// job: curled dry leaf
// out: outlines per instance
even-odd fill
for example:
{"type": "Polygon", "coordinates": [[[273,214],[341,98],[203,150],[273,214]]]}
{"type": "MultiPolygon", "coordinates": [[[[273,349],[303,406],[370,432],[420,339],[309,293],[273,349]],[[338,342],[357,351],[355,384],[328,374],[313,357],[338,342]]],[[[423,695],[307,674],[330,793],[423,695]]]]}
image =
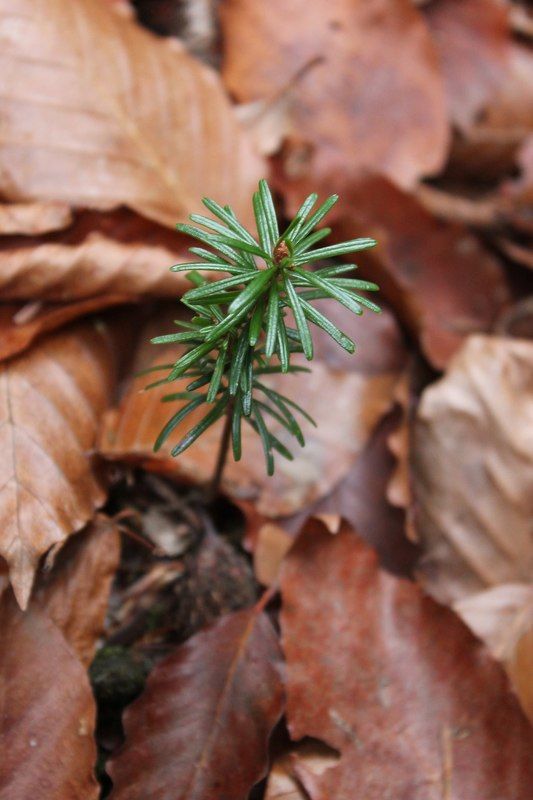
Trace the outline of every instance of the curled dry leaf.
{"type": "Polygon", "coordinates": [[[59,302],[76,301],[96,296],[114,294],[135,297],[142,295],[161,296],[174,295],[188,285],[181,274],[177,276],[169,272],[169,267],[178,261],[187,261],[179,253],[157,245],[146,245],[136,242],[118,242],[98,232],[91,232],[80,244],[55,243],[38,243],[34,246],[7,248],[0,250],[0,292],[3,300],[29,300],[34,299],[59,302]]]}
{"type": "Polygon", "coordinates": [[[110,772],[114,785],[113,800],[136,800],[171,796],[178,800],[246,800],[253,785],[266,773],[268,739],[283,711],[283,689],[280,671],[281,656],[276,634],[267,616],[258,606],[223,617],[212,627],[194,636],[153,670],[143,694],[125,713],[126,742],[121,752],[111,763],[110,772]]]}
{"type": "Polygon", "coordinates": [[[510,297],[501,265],[465,226],[438,221],[413,198],[375,175],[355,183],[346,197],[348,207],[336,232],[342,238],[346,229],[370,231],[380,243],[372,254],[365,257],[386,297],[419,340],[425,356],[435,368],[443,368],[469,332],[490,330],[497,314],[510,297]]]}
{"type": "Polygon", "coordinates": [[[330,184],[335,174],[337,188],[362,170],[370,169],[381,172],[403,186],[413,185],[420,176],[435,173],[442,165],[446,154],[448,133],[443,82],[440,75],[437,55],[423,18],[409,0],[393,0],[385,5],[381,0],[316,0],[311,4],[302,0],[291,3],[289,10],[281,0],[265,3],[260,0],[229,0],[220,6],[223,34],[223,74],[226,84],[239,100],[248,101],[268,97],[285,86],[288,78],[317,57],[323,60],[298,85],[293,98],[293,129],[307,155],[302,162],[289,146],[285,166],[288,178],[298,178],[313,185],[330,184]],[[397,42],[401,38],[402,58],[398,59],[397,42]]]}
{"type": "Polygon", "coordinates": [[[52,546],[64,541],[71,533],[83,527],[105,496],[103,487],[91,468],[90,452],[94,445],[100,416],[109,403],[114,380],[113,338],[104,322],[79,325],[47,338],[30,352],[2,365],[0,372],[0,406],[1,410],[0,447],[2,454],[0,506],[0,554],[9,565],[11,581],[21,607],[27,603],[39,557],[52,546]]]}
{"type": "Polygon", "coordinates": [[[487,103],[496,93],[506,76],[512,41],[508,17],[508,9],[498,0],[437,0],[428,4],[424,11],[430,30],[438,49],[445,81],[450,111],[453,122],[464,129],[470,126],[487,103]]]}
{"type": "Polygon", "coordinates": [[[25,613],[21,611],[8,591],[0,601],[0,629],[2,633],[2,646],[0,650],[0,682],[2,686],[2,714],[0,718],[0,743],[2,754],[0,765],[0,797],[4,800],[18,800],[24,798],[38,798],[42,800],[97,800],[100,790],[92,772],[97,753],[93,737],[96,711],[91,689],[85,670],[51,619],[34,605],[25,613]]]}
{"type": "MultiPolygon", "coordinates": [[[[306,410],[317,422],[317,429],[304,422],[305,452],[294,451],[294,461],[279,460],[274,477],[266,477],[260,440],[254,432],[243,426],[243,458],[239,463],[229,459],[224,475],[225,490],[235,499],[252,501],[260,514],[271,517],[295,513],[327,494],[343,477],[362,450],[376,424],[391,406],[393,389],[405,356],[400,334],[393,317],[385,312],[379,316],[367,315],[356,319],[348,311],[341,322],[331,313],[332,320],[360,345],[360,355],[343,357],[319,334],[315,337],[317,359],[310,374],[274,376],[272,383],[288,396],[299,398],[306,410]]],[[[131,459],[199,484],[209,478],[214,467],[222,422],[215,424],[191,447],[174,460],[170,456],[170,449],[200,417],[202,409],[192,413],[173,433],[171,439],[157,454],[153,454],[153,445],[162,427],[177,407],[176,403],[162,403],[161,398],[189,381],[180,381],[145,392],[141,391],[149,382],[150,376],[144,376],[134,382],[126,394],[119,409],[106,415],[99,449],[108,458],[131,459]]],[[[137,369],[176,360],[176,348],[144,348],[137,369]]],[[[287,441],[286,431],[273,425],[272,430],[283,442],[287,441]]],[[[152,324],[159,334],[165,330],[159,314],[152,324]]]]}
{"type": "Polygon", "coordinates": [[[528,583],[531,578],[533,559],[531,520],[533,515],[533,405],[531,401],[533,366],[533,342],[495,337],[471,336],[453,359],[444,378],[427,388],[422,395],[414,427],[412,466],[415,497],[415,527],[424,550],[420,572],[429,591],[442,602],[457,601],[473,593],[504,583],[528,583]]]}
{"type": "Polygon", "coordinates": [[[287,557],[282,574],[282,642],[287,664],[287,718],[291,738],[318,737],[341,753],[340,762],[317,777],[300,765],[296,772],[312,800],[353,800],[354,795],[376,800],[394,796],[418,800],[473,798],[527,800],[533,777],[533,734],[510,689],[504,672],[452,611],[435,603],[411,582],[393,577],[379,568],[375,554],[346,525],[334,536],[317,522],[308,525],[287,557]]]}
{"type": "Polygon", "coordinates": [[[0,204],[0,235],[39,235],[66,228],[72,221],[72,212],[68,205],[57,202],[36,202],[32,203],[24,203],[0,204]]]}
{"type": "Polygon", "coordinates": [[[44,306],[37,300],[28,304],[0,304],[0,361],[3,361],[26,350],[34,341],[43,335],[63,326],[67,323],[94,312],[132,301],[130,296],[113,294],[100,296],[62,304],[48,304],[44,306]]]}
{"type": "Polygon", "coordinates": [[[304,769],[316,775],[320,775],[340,761],[338,755],[319,741],[305,741],[275,760],[270,771],[265,792],[265,800],[308,800],[308,796],[297,777],[296,771],[304,769]]]}
{"type": "Polygon", "coordinates": [[[0,153],[1,190],[8,199],[54,199],[92,208],[108,208],[124,204],[168,226],[197,208],[197,197],[203,193],[232,205],[238,215],[247,217],[250,191],[263,171],[263,161],[257,157],[239,124],[216,73],[193,59],[177,40],[164,41],[143,29],[134,21],[115,14],[107,3],[90,0],[18,0],[16,18],[9,0],[2,0],[0,7],[0,34],[3,44],[0,90],[3,96],[3,138],[0,153]]]}
{"type": "Polygon", "coordinates": [[[118,530],[112,521],[103,516],[98,516],[85,530],[70,538],[60,551],[50,572],[45,572],[37,584],[32,603],[44,610],[62,632],[66,640],[87,668],[93,659],[96,644],[102,632],[112,583],[120,558],[120,540],[118,530]]]}

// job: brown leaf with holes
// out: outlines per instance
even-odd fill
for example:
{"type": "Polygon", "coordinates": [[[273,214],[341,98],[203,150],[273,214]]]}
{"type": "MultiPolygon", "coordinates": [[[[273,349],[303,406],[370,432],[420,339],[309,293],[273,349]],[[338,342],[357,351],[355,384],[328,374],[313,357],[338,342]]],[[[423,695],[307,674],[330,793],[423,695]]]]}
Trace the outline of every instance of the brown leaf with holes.
{"type": "MultiPolygon", "coordinates": [[[[266,476],[260,439],[247,425],[243,427],[243,459],[238,462],[229,459],[224,475],[224,489],[235,499],[252,501],[258,512],[268,517],[295,513],[329,493],[347,472],[364,447],[374,427],[391,406],[393,388],[403,364],[405,353],[399,330],[392,316],[387,311],[378,316],[368,314],[359,318],[328,305],[327,310],[333,320],[362,347],[354,356],[343,355],[337,344],[330,346],[326,336],[318,332],[314,335],[316,356],[312,373],[276,376],[272,382],[287,396],[297,398],[317,423],[317,428],[302,422],[307,449],[303,452],[288,439],[286,431],[275,422],[271,429],[293,452],[295,461],[278,460],[274,478],[266,476]]],[[[153,445],[162,427],[178,407],[175,403],[162,403],[161,398],[169,393],[169,385],[143,392],[152,375],[134,380],[118,410],[106,414],[99,449],[107,458],[132,460],[199,484],[208,479],[214,467],[222,421],[214,425],[191,447],[175,459],[170,457],[170,449],[205,412],[201,407],[177,427],[172,436],[158,453],[153,454],[153,445]]],[[[176,347],[143,346],[136,369],[176,360],[176,347]]],[[[159,314],[151,322],[151,331],[165,332],[163,316],[159,314]]],[[[183,381],[172,384],[171,391],[176,391],[183,381]]],[[[142,338],[145,342],[151,334],[148,330],[142,338]]],[[[172,329],[171,316],[166,329],[172,329]]]]}
{"type": "Polygon", "coordinates": [[[533,557],[531,520],[533,516],[533,405],[531,401],[533,385],[533,342],[508,338],[471,336],[452,361],[445,376],[425,390],[418,409],[413,437],[412,474],[415,499],[415,527],[425,553],[419,567],[426,588],[441,602],[457,601],[471,594],[504,583],[527,583],[531,580],[533,557]]]}
{"type": "Polygon", "coordinates": [[[18,0],[15,18],[10,0],[2,0],[0,7],[0,36],[4,42],[0,87],[3,97],[3,132],[0,153],[0,188],[8,199],[58,200],[81,206],[104,209],[123,204],[170,227],[198,207],[198,197],[205,194],[232,205],[237,214],[248,218],[250,190],[265,170],[236,117],[216,73],[189,56],[178,40],[164,41],[143,29],[135,21],[113,13],[108,4],[91,0],[18,0]]]}
{"type": "Polygon", "coordinates": [[[333,536],[318,522],[309,524],[287,557],[281,580],[282,604],[282,642],[287,664],[287,721],[292,739],[308,736],[318,738],[341,753],[339,763],[318,776],[300,766],[296,772],[312,800],[352,800],[357,795],[369,800],[403,797],[413,800],[432,800],[472,798],[525,800],[529,798],[533,771],[533,733],[509,688],[505,674],[453,612],[423,595],[419,587],[404,579],[398,579],[379,568],[375,554],[347,525],[333,536]]]}
{"type": "Polygon", "coordinates": [[[2,633],[2,646],[0,650],[0,682],[2,698],[2,714],[0,718],[0,744],[2,755],[0,766],[0,797],[4,800],[25,800],[30,797],[45,800],[98,800],[99,786],[94,777],[93,769],[97,755],[93,734],[95,725],[96,709],[90,685],[85,670],[55,625],[45,613],[33,605],[27,612],[21,612],[9,591],[0,599],[0,629],[2,633]]]}
{"type": "Polygon", "coordinates": [[[62,632],[66,640],[86,667],[92,662],[97,641],[102,633],[108,603],[111,584],[118,566],[120,557],[120,537],[114,522],[102,515],[97,517],[81,532],[71,537],[61,549],[55,559],[53,569],[42,574],[36,588],[32,602],[47,613],[62,632]]]}
{"type": "Polygon", "coordinates": [[[371,266],[373,275],[388,300],[419,341],[424,354],[434,367],[442,369],[468,333],[490,330],[498,313],[509,300],[509,291],[501,265],[487,248],[463,225],[443,222],[433,217],[416,200],[381,178],[374,176],[360,181],[346,194],[341,210],[343,217],[336,230],[338,238],[363,231],[378,240],[378,247],[358,261],[371,266]]]}
{"type": "Polygon", "coordinates": [[[227,86],[240,101],[258,100],[282,90],[297,72],[318,57],[323,61],[313,66],[292,91],[294,139],[288,145],[285,161],[286,178],[312,184],[312,190],[325,183],[337,190],[365,169],[378,170],[403,186],[411,186],[422,176],[436,172],[444,162],[448,141],[444,88],[440,73],[437,54],[422,16],[409,0],[393,0],[386,4],[379,0],[316,0],[311,4],[302,0],[290,3],[290,9],[281,1],[265,3],[260,0],[228,0],[220,6],[223,37],[223,75],[227,86]],[[399,40],[401,44],[401,59],[397,56],[399,40]]]}
{"type": "Polygon", "coordinates": [[[28,353],[6,363],[0,367],[0,448],[2,453],[0,507],[0,553],[9,565],[11,581],[20,605],[26,605],[39,559],[49,548],[63,541],[73,532],[78,530],[92,517],[94,509],[104,501],[105,492],[91,465],[91,451],[94,446],[100,416],[109,403],[114,382],[113,336],[107,325],[102,322],[79,325],[47,338],[28,353]]]}
{"type": "Polygon", "coordinates": [[[487,104],[496,94],[507,76],[512,41],[507,8],[497,0],[436,0],[424,7],[424,14],[439,52],[447,93],[450,112],[453,122],[464,129],[469,127],[487,104]]]}
{"type": "Polygon", "coordinates": [[[171,796],[176,800],[245,800],[254,784],[265,775],[267,767],[267,745],[270,734],[283,712],[284,698],[280,669],[281,655],[276,634],[268,618],[259,606],[224,616],[213,626],[194,636],[154,669],[143,694],[126,712],[124,724],[126,739],[123,749],[111,763],[109,771],[114,785],[113,800],[136,800],[171,796]]]}
{"type": "Polygon", "coordinates": [[[41,235],[68,227],[72,221],[72,212],[69,206],[63,203],[55,202],[36,202],[32,203],[14,203],[10,204],[0,203],[0,235],[24,235],[28,236],[41,235]]]}

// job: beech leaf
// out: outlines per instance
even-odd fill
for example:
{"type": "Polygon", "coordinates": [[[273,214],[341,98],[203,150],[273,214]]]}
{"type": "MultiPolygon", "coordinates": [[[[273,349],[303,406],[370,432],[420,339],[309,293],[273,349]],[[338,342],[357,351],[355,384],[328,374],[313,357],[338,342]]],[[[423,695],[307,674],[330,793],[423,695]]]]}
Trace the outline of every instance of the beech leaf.
{"type": "Polygon", "coordinates": [[[268,618],[259,606],[224,616],[213,626],[194,636],[154,669],[141,696],[125,713],[126,742],[120,753],[111,763],[109,771],[115,786],[111,800],[141,800],[171,797],[175,800],[245,800],[254,784],[266,774],[268,739],[283,710],[283,690],[280,671],[280,651],[276,635],[268,618]]]}
{"type": "Polygon", "coordinates": [[[19,0],[15,19],[11,2],[0,2],[0,37],[4,43],[0,79],[4,113],[0,157],[0,188],[8,199],[54,199],[81,206],[106,209],[123,204],[170,227],[196,209],[198,196],[204,194],[231,203],[238,215],[245,220],[253,184],[263,174],[263,161],[256,155],[225,94],[217,74],[191,57],[177,40],[165,41],[146,31],[133,20],[115,14],[107,3],[90,0],[19,0]]]}
{"type": "Polygon", "coordinates": [[[85,524],[105,498],[104,488],[91,469],[90,451],[94,447],[99,417],[108,405],[114,383],[114,361],[110,329],[103,323],[79,325],[47,338],[30,352],[0,366],[0,447],[2,454],[0,506],[0,554],[9,565],[11,581],[18,600],[23,608],[27,603],[39,558],[53,545],[57,545],[85,524]]]}

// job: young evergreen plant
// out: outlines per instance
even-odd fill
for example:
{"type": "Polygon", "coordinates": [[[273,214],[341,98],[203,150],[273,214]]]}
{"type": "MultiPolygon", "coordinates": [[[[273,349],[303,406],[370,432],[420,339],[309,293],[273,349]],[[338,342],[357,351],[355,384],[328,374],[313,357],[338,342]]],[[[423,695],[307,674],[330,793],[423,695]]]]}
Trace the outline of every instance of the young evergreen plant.
{"type": "Polygon", "coordinates": [[[242,458],[241,432],[243,421],[261,437],[268,475],[274,473],[274,452],[292,461],[293,456],[285,444],[269,428],[270,419],[282,426],[302,447],[305,443],[297,415],[316,425],[303,408],[269,384],[268,376],[278,373],[310,371],[300,364],[293,363],[293,354],[302,353],[309,362],[314,358],[311,326],[318,326],[345,350],[353,354],[356,344],[313,305],[313,301],[326,298],[337,302],[359,316],[365,307],[379,313],[379,307],[358,292],[378,290],[377,284],[344,276],[355,268],[354,264],[331,265],[314,270],[306,265],[376,246],[372,238],[361,238],[324,247],[312,249],[332,231],[327,227],[315,229],[339,198],[334,194],[313,212],[318,195],[310,194],[286,229],[280,232],[270,189],[266,181],[261,180],[252,200],[258,239],[240,224],[231,208],[206,198],[202,201],[215,218],[194,214],[189,217],[198,227],[186,224],[176,225],[179,231],[196,239],[208,247],[190,247],[198,261],[172,266],[171,271],[186,272],[194,287],[184,294],[181,302],[193,312],[191,320],[175,322],[180,331],[152,339],[155,344],[176,343],[184,348],[176,363],[158,366],[169,371],[167,377],[150,386],[186,378],[189,382],[184,390],[167,395],[163,401],[180,401],[180,407],[161,431],[153,448],[157,451],[181,422],[198,407],[206,406],[206,413],[171,450],[173,456],[178,456],[220,418],[226,417],[209,494],[216,495],[231,442],[234,460],[242,458]],[[228,274],[211,282],[197,271],[228,274]]]}

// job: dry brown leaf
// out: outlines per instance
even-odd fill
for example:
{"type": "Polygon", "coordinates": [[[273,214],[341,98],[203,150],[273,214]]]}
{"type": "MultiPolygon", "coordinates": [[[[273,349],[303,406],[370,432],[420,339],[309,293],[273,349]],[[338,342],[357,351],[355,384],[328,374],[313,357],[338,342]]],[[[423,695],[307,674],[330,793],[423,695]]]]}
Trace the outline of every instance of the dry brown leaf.
{"type": "Polygon", "coordinates": [[[222,617],[216,624],[193,637],[153,670],[143,694],[125,713],[126,743],[119,755],[111,762],[110,773],[114,785],[113,800],[142,800],[146,798],[169,797],[179,800],[245,800],[254,784],[266,774],[268,739],[283,710],[283,689],[280,670],[281,655],[276,634],[267,616],[257,607],[222,617]]]}
{"type": "Polygon", "coordinates": [[[32,602],[47,613],[61,631],[69,644],[87,669],[93,659],[96,644],[102,632],[111,586],[120,558],[120,540],[118,530],[112,521],[102,516],[98,516],[85,530],[70,538],[56,557],[52,570],[42,575],[37,585],[32,602]]]}
{"type": "Polygon", "coordinates": [[[435,173],[444,163],[448,141],[448,126],[443,85],[436,52],[424,20],[409,0],[392,0],[386,4],[379,0],[321,0],[292,2],[289,7],[280,0],[228,0],[220,6],[223,34],[223,73],[226,84],[238,99],[245,102],[270,96],[284,87],[291,76],[318,56],[324,59],[299,84],[294,93],[293,122],[295,137],[285,156],[286,176],[312,183],[312,190],[324,184],[336,190],[363,170],[370,169],[381,172],[403,186],[412,186],[420,176],[435,173]],[[401,39],[401,58],[398,57],[398,43],[401,39]]]}
{"type": "Polygon", "coordinates": [[[441,222],[428,213],[418,201],[379,177],[369,177],[352,186],[341,208],[343,216],[335,233],[341,238],[347,233],[360,232],[375,236],[379,246],[364,260],[373,267],[373,274],[388,300],[419,340],[424,354],[434,367],[442,369],[468,333],[490,330],[498,313],[509,299],[509,293],[501,265],[481,242],[463,225],[441,222]]]}
{"type": "Polygon", "coordinates": [[[189,260],[178,252],[156,245],[147,245],[137,242],[117,242],[99,232],[92,232],[80,244],[50,243],[38,243],[33,246],[0,249],[0,292],[3,300],[39,300],[61,302],[79,300],[105,294],[116,294],[134,297],[141,295],[162,296],[173,296],[190,286],[181,273],[177,276],[169,271],[170,265],[189,260]]]}
{"type": "Polygon", "coordinates": [[[72,211],[68,205],[56,202],[36,202],[32,203],[14,203],[10,204],[0,203],[0,235],[40,235],[65,228],[72,223],[72,211]]]}
{"type": "Polygon", "coordinates": [[[5,800],[67,800],[97,800],[100,793],[93,771],[97,753],[93,736],[96,712],[93,696],[85,670],[55,625],[45,613],[33,606],[25,613],[21,612],[9,591],[0,601],[0,629],[2,633],[2,646],[0,650],[0,681],[2,700],[2,713],[0,717],[0,744],[2,755],[0,762],[0,799],[5,800]]]}
{"type": "Polygon", "coordinates": [[[54,199],[92,208],[108,208],[124,204],[168,226],[197,208],[199,195],[205,194],[232,205],[237,214],[248,218],[250,192],[265,169],[237,120],[216,73],[193,59],[177,40],[160,40],[133,21],[114,14],[108,4],[91,0],[18,0],[15,17],[10,0],[2,0],[0,7],[0,36],[3,42],[0,90],[3,96],[3,122],[0,155],[1,190],[8,199],[54,199]]]}
{"type": "MultiPolygon", "coordinates": [[[[303,400],[306,410],[317,420],[317,429],[304,422],[305,450],[294,450],[294,462],[279,461],[273,478],[267,478],[259,437],[243,425],[243,459],[239,462],[229,461],[224,474],[224,488],[235,500],[252,500],[260,514],[270,517],[296,513],[327,494],[344,476],[363,449],[373,429],[391,405],[393,388],[405,356],[400,334],[393,317],[385,312],[379,316],[367,315],[359,319],[347,312],[340,323],[332,307],[328,307],[328,315],[361,346],[356,356],[343,355],[337,345],[331,346],[319,332],[315,337],[317,359],[310,374],[276,376],[273,385],[282,385],[283,394],[303,400]]],[[[145,375],[133,383],[118,410],[105,415],[100,451],[108,458],[134,460],[190,481],[201,483],[209,478],[214,467],[222,422],[211,427],[195,444],[176,459],[170,457],[170,449],[204,412],[201,408],[189,415],[184,425],[178,426],[167,444],[157,454],[153,454],[153,445],[161,429],[176,408],[175,404],[161,403],[161,397],[169,393],[168,386],[146,392],[141,391],[150,381],[145,375]]],[[[176,359],[176,349],[147,346],[135,369],[176,359]]],[[[152,325],[152,332],[165,333],[164,318],[159,314],[152,325]]],[[[273,431],[285,443],[288,435],[274,425],[273,431]]]]}
{"type": "Polygon", "coordinates": [[[317,777],[300,765],[296,772],[312,800],[350,800],[360,796],[368,800],[403,797],[412,800],[461,800],[468,798],[527,800],[533,778],[533,733],[509,688],[505,673],[450,609],[437,605],[411,582],[394,577],[379,568],[375,553],[346,526],[334,536],[318,523],[310,524],[289,553],[282,574],[282,641],[287,663],[287,722],[292,739],[316,736],[341,753],[340,762],[317,777]]]}
{"type": "Polygon", "coordinates": [[[131,302],[135,299],[129,296],[112,294],[90,298],[63,304],[50,304],[43,306],[38,300],[22,306],[11,304],[0,304],[0,362],[24,351],[37,339],[43,335],[62,327],[66,324],[96,311],[101,311],[109,307],[131,302]]]}
{"type": "Polygon", "coordinates": [[[19,603],[24,607],[28,599],[39,558],[53,545],[57,545],[86,523],[105,496],[104,488],[91,469],[90,452],[94,445],[100,416],[109,403],[114,382],[114,363],[111,332],[104,322],[79,325],[47,338],[30,352],[2,365],[0,372],[0,447],[3,457],[1,461],[0,528],[0,553],[9,565],[11,580],[19,603]]]}
{"type": "Polygon", "coordinates": [[[508,10],[499,0],[435,0],[425,7],[425,16],[439,53],[446,85],[449,107],[453,122],[462,128],[468,128],[476,119],[479,113],[496,93],[506,77],[512,41],[509,27],[508,10]]]}
{"type": "Polygon", "coordinates": [[[415,496],[415,525],[425,553],[419,568],[426,587],[441,602],[457,601],[471,594],[499,584],[529,582],[532,574],[533,556],[531,521],[533,514],[533,405],[532,401],[533,342],[508,338],[471,336],[453,359],[444,378],[425,389],[419,405],[413,437],[412,473],[415,496]]]}
{"type": "Polygon", "coordinates": [[[295,769],[304,769],[316,775],[321,775],[326,770],[338,763],[339,758],[331,749],[319,742],[309,741],[298,745],[292,750],[276,759],[271,767],[265,792],[265,800],[308,800],[308,796],[295,774],[295,769]]]}

